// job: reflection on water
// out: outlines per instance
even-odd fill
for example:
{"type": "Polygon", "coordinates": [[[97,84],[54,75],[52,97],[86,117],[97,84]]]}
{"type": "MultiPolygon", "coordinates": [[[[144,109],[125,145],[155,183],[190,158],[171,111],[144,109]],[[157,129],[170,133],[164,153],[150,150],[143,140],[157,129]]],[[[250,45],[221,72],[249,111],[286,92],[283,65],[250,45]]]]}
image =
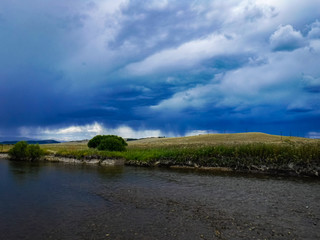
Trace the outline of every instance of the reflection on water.
{"type": "Polygon", "coordinates": [[[9,169],[13,176],[15,180],[22,183],[23,181],[27,181],[29,177],[33,178],[36,178],[38,175],[41,169],[41,164],[38,162],[23,162],[13,161],[9,161],[9,169]]]}
{"type": "Polygon", "coordinates": [[[215,173],[204,171],[176,170],[123,167],[107,167],[52,163],[11,162],[4,160],[0,160],[0,227],[1,239],[146,239],[272,239],[319,239],[320,207],[318,203],[320,199],[320,181],[294,178],[282,178],[254,175],[227,173],[215,173]]]}
{"type": "Polygon", "coordinates": [[[84,171],[90,173],[97,173],[100,177],[105,178],[109,178],[116,177],[121,175],[123,171],[123,167],[115,166],[109,166],[99,167],[95,165],[85,164],[76,164],[60,163],[40,162],[12,161],[8,161],[9,165],[9,169],[13,177],[20,181],[27,180],[30,178],[34,179],[38,176],[40,171],[44,168],[50,167],[51,168],[59,168],[59,171],[67,172],[71,173],[73,172],[77,173],[80,171],[84,171]]]}

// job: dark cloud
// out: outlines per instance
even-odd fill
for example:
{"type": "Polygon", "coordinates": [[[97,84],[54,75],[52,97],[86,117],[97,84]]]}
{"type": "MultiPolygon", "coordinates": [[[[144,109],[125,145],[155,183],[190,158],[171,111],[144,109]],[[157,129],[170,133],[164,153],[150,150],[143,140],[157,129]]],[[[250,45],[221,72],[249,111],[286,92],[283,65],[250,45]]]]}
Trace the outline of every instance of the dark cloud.
{"type": "Polygon", "coordinates": [[[300,113],[304,113],[312,111],[312,109],[308,108],[292,108],[287,110],[289,111],[287,112],[300,113]]]}
{"type": "Polygon", "coordinates": [[[0,118],[0,125],[3,126],[10,127],[31,125],[44,125],[53,123],[57,121],[57,115],[61,112],[65,111],[73,105],[74,95],[70,98],[64,90],[66,86],[62,74],[58,72],[54,72],[44,69],[32,68],[32,66],[19,67],[19,71],[15,72],[11,72],[1,77],[1,89],[0,104],[1,108],[5,114],[0,118]]]}
{"type": "Polygon", "coordinates": [[[320,23],[318,19],[316,21],[311,24],[310,31],[308,33],[308,37],[312,39],[319,39],[320,37],[320,23]]]}
{"type": "Polygon", "coordinates": [[[120,29],[113,40],[108,43],[111,48],[119,48],[128,43],[140,49],[143,53],[148,54],[154,51],[158,51],[162,49],[176,47],[188,40],[197,39],[205,36],[209,33],[220,28],[221,21],[209,21],[207,20],[204,12],[200,14],[194,7],[192,2],[171,1],[171,2],[162,6],[155,3],[147,3],[139,1],[131,1],[122,11],[123,16],[120,21],[121,26],[120,29]]]}
{"type": "Polygon", "coordinates": [[[305,44],[304,39],[302,35],[299,31],[295,31],[291,25],[287,25],[285,26],[281,26],[271,35],[270,39],[270,43],[274,51],[291,51],[304,46],[305,44]]]}
{"type": "Polygon", "coordinates": [[[61,2],[50,0],[45,2],[38,0],[15,2],[4,0],[0,4],[0,107],[2,111],[0,122],[0,136],[29,135],[62,137],[66,133],[68,139],[85,137],[104,132],[136,134],[143,137],[149,134],[180,135],[199,130],[215,132],[262,131],[271,133],[288,132],[292,129],[298,129],[306,135],[319,132],[319,84],[320,72],[318,64],[320,53],[319,31],[320,27],[315,11],[303,11],[317,8],[320,4],[312,0],[295,5],[284,3],[263,4],[250,1],[150,1],[80,1],[68,0],[61,2]]]}
{"type": "Polygon", "coordinates": [[[319,78],[315,78],[311,76],[304,76],[302,81],[304,89],[309,92],[312,93],[320,93],[320,76],[319,78]]]}
{"type": "Polygon", "coordinates": [[[219,71],[225,72],[223,71],[225,71],[239,68],[245,65],[250,63],[250,61],[256,57],[254,55],[247,53],[243,53],[245,54],[235,55],[236,54],[218,56],[211,59],[210,59],[203,61],[202,66],[205,66],[217,69],[215,73],[219,71]]]}

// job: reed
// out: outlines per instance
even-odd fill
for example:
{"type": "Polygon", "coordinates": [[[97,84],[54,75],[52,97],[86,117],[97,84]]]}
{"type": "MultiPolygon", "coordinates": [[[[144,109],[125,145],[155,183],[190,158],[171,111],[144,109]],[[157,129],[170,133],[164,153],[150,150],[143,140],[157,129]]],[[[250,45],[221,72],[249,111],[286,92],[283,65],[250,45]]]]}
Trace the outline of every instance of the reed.
{"type": "Polygon", "coordinates": [[[124,152],[117,152],[101,151],[89,149],[83,150],[61,150],[56,153],[60,156],[73,157],[80,159],[85,158],[122,158],[128,161],[138,161],[146,163],[165,162],[173,164],[187,165],[194,164],[205,166],[218,166],[225,167],[246,166],[255,164],[258,165],[280,165],[292,163],[299,164],[320,163],[320,143],[296,144],[276,144],[254,143],[252,144],[222,145],[212,146],[205,146],[201,147],[195,146],[184,147],[178,146],[170,146],[158,148],[130,148],[124,152]]]}

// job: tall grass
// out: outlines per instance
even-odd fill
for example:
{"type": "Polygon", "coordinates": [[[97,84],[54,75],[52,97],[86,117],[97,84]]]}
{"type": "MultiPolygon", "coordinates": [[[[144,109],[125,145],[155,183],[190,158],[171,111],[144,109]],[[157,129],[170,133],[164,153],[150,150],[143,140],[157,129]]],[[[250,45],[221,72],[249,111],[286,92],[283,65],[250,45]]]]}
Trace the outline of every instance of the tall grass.
{"type": "Polygon", "coordinates": [[[0,153],[7,153],[13,146],[14,145],[0,144],[0,153]]]}
{"type": "Polygon", "coordinates": [[[159,162],[165,164],[171,164],[190,165],[195,164],[203,166],[224,166],[228,167],[241,166],[245,166],[254,164],[261,165],[281,165],[290,163],[301,164],[315,163],[320,164],[320,143],[296,144],[275,144],[255,143],[253,144],[223,145],[198,147],[192,146],[184,147],[174,146],[170,146],[158,148],[130,148],[124,152],[115,152],[101,151],[89,149],[85,150],[60,150],[56,155],[74,157],[79,159],[86,158],[122,158],[128,161],[134,161],[146,163],[152,163],[159,162]]]}

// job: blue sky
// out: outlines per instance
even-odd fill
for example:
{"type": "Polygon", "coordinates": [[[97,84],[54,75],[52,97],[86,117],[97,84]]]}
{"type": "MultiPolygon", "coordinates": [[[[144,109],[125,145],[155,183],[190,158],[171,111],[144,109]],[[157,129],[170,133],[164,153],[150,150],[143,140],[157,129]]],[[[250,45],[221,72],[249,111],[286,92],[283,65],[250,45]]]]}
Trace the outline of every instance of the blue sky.
{"type": "Polygon", "coordinates": [[[125,137],[178,136],[211,133],[256,131],[277,134],[320,137],[320,2],[316,0],[259,0],[255,1],[243,0],[182,1],[168,0],[147,1],[127,0],[63,0],[30,0],[26,1],[10,0],[0,0],[0,139],[22,137],[68,140],[90,138],[97,134],[116,134],[125,137]]]}

